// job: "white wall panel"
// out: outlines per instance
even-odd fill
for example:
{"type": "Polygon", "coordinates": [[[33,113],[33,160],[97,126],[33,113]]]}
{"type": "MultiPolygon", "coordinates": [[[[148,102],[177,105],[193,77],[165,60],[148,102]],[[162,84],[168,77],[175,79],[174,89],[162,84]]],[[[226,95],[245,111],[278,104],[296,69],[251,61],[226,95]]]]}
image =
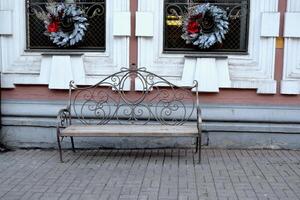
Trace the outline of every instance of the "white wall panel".
{"type": "Polygon", "coordinates": [[[276,12],[264,12],[266,13],[262,13],[261,33],[261,36],[266,37],[278,37],[279,35],[280,16],[280,13],[276,12]]]}
{"type": "Polygon", "coordinates": [[[299,23],[300,15],[300,11],[298,12],[293,12],[295,13],[289,12],[285,13],[285,26],[284,35],[285,37],[289,37],[300,38],[300,32],[299,23]]]}
{"type": "Polygon", "coordinates": [[[149,12],[136,12],[136,36],[151,37],[152,37],[154,33],[153,32],[154,29],[153,24],[153,13],[149,12]]]}
{"type": "Polygon", "coordinates": [[[10,10],[0,10],[0,25],[1,23],[0,30],[0,35],[9,35],[13,34],[13,30],[12,17],[12,11],[10,10]]]}
{"type": "Polygon", "coordinates": [[[284,34],[285,38],[284,55],[284,62],[283,79],[281,83],[281,94],[287,94],[296,95],[300,94],[300,58],[299,54],[300,50],[300,30],[299,26],[300,8],[300,0],[288,0],[287,11],[285,21],[285,29],[284,34]]]}
{"type": "Polygon", "coordinates": [[[131,34],[131,16],[130,12],[116,12],[112,15],[114,16],[113,27],[113,35],[116,36],[130,36],[131,34]]]}
{"type": "Polygon", "coordinates": [[[50,73],[49,88],[52,89],[64,89],[69,88],[69,82],[72,80],[74,80],[72,70],[71,57],[69,56],[52,56],[52,59],[50,73]]]}

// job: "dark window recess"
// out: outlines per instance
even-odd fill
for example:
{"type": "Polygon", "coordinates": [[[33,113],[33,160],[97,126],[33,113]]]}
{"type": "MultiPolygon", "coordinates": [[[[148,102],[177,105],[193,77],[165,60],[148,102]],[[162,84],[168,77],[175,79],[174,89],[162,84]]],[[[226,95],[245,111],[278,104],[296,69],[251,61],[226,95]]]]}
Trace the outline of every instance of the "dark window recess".
{"type": "MultiPolygon", "coordinates": [[[[80,51],[84,50],[97,51],[105,51],[106,37],[106,13],[105,0],[74,0],[73,2],[85,12],[86,17],[88,20],[89,25],[82,40],[76,44],[72,46],[66,47],[60,47],[56,45],[50,40],[49,36],[47,36],[43,33],[47,30],[46,29],[43,21],[38,18],[35,14],[34,10],[39,12],[43,10],[45,11],[46,5],[48,2],[48,0],[26,0],[27,15],[27,49],[29,50],[58,51],[74,51],[78,50],[80,51]]],[[[52,0],[55,2],[65,2],[62,0],[52,0]]]]}
{"type": "Polygon", "coordinates": [[[243,53],[247,53],[248,43],[248,37],[249,15],[249,0],[164,0],[164,51],[169,52],[182,52],[199,53],[203,52],[208,53],[236,53],[238,52],[243,53]],[[181,36],[183,34],[182,29],[183,19],[187,12],[189,7],[197,5],[203,3],[210,3],[210,5],[214,5],[219,7],[225,10],[229,18],[229,32],[224,36],[226,37],[222,44],[218,43],[214,45],[207,49],[201,49],[191,44],[186,44],[185,40],[182,39],[181,36]]]}

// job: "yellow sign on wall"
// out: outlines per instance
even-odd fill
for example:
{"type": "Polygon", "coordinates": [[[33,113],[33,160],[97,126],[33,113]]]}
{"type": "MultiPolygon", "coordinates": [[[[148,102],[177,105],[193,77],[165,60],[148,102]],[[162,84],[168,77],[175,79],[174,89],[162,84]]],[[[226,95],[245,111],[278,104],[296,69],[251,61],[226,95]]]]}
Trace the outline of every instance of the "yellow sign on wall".
{"type": "Polygon", "coordinates": [[[284,37],[277,37],[276,40],[276,48],[283,49],[284,47],[284,37]]]}
{"type": "Polygon", "coordinates": [[[166,22],[167,26],[178,26],[178,27],[182,26],[183,22],[182,20],[182,16],[167,16],[167,18],[166,22]]]}

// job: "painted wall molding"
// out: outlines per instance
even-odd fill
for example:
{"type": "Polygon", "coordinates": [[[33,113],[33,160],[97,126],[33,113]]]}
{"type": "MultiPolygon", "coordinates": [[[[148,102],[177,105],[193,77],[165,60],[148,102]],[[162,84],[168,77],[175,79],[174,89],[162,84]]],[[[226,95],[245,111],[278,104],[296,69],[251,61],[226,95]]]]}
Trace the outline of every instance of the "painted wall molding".
{"type": "MultiPolygon", "coordinates": [[[[2,88],[14,88],[16,84],[42,84],[49,85],[49,88],[53,88],[66,89],[65,78],[54,80],[57,81],[63,81],[59,83],[53,83],[53,79],[52,75],[58,74],[62,72],[58,67],[53,67],[57,57],[49,55],[45,56],[41,53],[25,52],[26,44],[25,15],[25,1],[19,2],[19,0],[0,0],[0,10],[11,10],[12,12],[13,35],[4,36],[0,35],[1,43],[0,41],[2,56],[1,54],[2,88]]],[[[126,33],[115,30],[113,24],[114,18],[122,14],[128,16],[129,16],[130,7],[129,0],[113,0],[107,1],[106,10],[107,10],[106,15],[107,28],[106,37],[106,51],[97,53],[85,53],[81,56],[73,56],[65,55],[63,64],[60,65],[60,69],[65,64],[67,64],[68,71],[76,74],[75,79],[79,79],[81,84],[86,84],[90,85],[96,83],[107,75],[114,73],[120,70],[121,67],[129,67],[129,45],[128,28],[126,33]],[[115,31],[115,35],[113,35],[113,31],[115,31]],[[118,15],[115,13],[121,13],[118,15]]],[[[129,20],[129,17],[123,20],[129,20]]]]}
{"type": "MultiPolygon", "coordinates": [[[[227,61],[229,69],[230,85],[231,88],[242,88],[257,89],[257,93],[275,94],[277,83],[274,79],[276,36],[279,29],[279,25],[278,0],[270,0],[266,1],[256,0],[251,0],[251,6],[249,36],[249,55],[229,55],[227,61]],[[275,24],[278,24],[272,30],[271,32],[262,31],[262,19],[263,15],[265,23],[271,19],[276,19],[275,24]]],[[[183,54],[169,54],[163,53],[163,4],[163,0],[155,1],[139,0],[139,12],[152,13],[154,30],[153,31],[153,37],[140,37],[138,42],[139,46],[138,52],[139,56],[139,66],[144,66],[148,68],[148,70],[163,76],[169,80],[177,81],[180,85],[184,85],[183,72],[186,71],[185,67],[187,67],[185,58],[183,54]]],[[[216,88],[210,91],[212,92],[216,92],[216,88]]],[[[191,75],[188,79],[194,79],[191,75]]],[[[222,83],[219,88],[223,88],[222,83]]],[[[212,77],[206,76],[207,79],[212,77]]],[[[227,82],[223,84],[227,86],[227,82]]]]}
{"type": "MultiPolygon", "coordinates": [[[[284,145],[288,148],[295,148],[294,143],[299,149],[300,111],[300,106],[294,106],[248,105],[237,105],[205,104],[201,104],[202,113],[203,115],[205,136],[208,132],[209,140],[212,144],[214,140],[224,144],[224,140],[228,141],[228,137],[232,134],[236,136],[233,144],[238,145],[242,140],[244,144],[239,147],[253,146],[254,147],[263,147],[265,143],[261,141],[263,137],[273,143],[281,144],[278,146],[284,145]],[[281,137],[274,143],[274,134],[281,137]],[[213,138],[214,132],[218,134],[213,138]],[[256,146],[250,145],[254,142],[256,146]],[[295,136],[288,140],[292,135],[295,136]]],[[[1,102],[2,110],[2,140],[14,146],[23,147],[25,145],[28,147],[56,147],[55,129],[56,123],[56,117],[58,110],[66,106],[68,100],[62,101],[43,101],[5,100],[1,102]]],[[[116,146],[109,146],[110,148],[114,147],[123,148],[129,141],[123,141],[117,142],[109,138],[101,142],[94,143],[95,146],[80,139],[75,143],[80,146],[79,142],[86,144],[81,147],[96,147],[114,144],[116,146]]],[[[143,140],[132,139],[132,144],[140,144],[144,149],[148,143],[143,140]]],[[[168,137],[165,141],[161,139],[156,142],[164,147],[168,146],[170,139],[168,137]]],[[[178,147],[179,142],[174,142],[174,146],[178,147]]],[[[214,147],[222,147],[222,145],[217,145],[214,147]]],[[[94,138],[89,141],[95,142],[94,138]]],[[[153,148],[155,142],[151,144],[153,148]]],[[[195,114],[192,118],[196,119],[195,114]]],[[[186,144],[191,145],[190,141],[186,144]]]]}
{"type": "MultiPolygon", "coordinates": [[[[295,106],[259,105],[255,104],[251,105],[223,104],[201,104],[201,108],[204,121],[236,122],[251,122],[278,123],[295,123],[299,124],[300,120],[300,106],[295,106]]],[[[43,100],[4,100],[1,102],[2,116],[5,117],[34,117],[38,120],[41,120],[46,117],[55,118],[59,110],[67,106],[68,101],[67,99],[63,101],[43,100]]],[[[193,115],[192,118],[196,120],[196,115],[193,115]]],[[[23,121],[23,123],[30,123],[30,121],[27,122],[23,121]]]]}
{"type": "Polygon", "coordinates": [[[281,82],[281,94],[287,94],[296,95],[300,94],[300,60],[299,56],[300,48],[300,33],[298,23],[300,15],[300,0],[288,0],[287,11],[285,15],[285,28],[284,35],[285,39],[284,54],[284,62],[283,79],[281,82]]]}

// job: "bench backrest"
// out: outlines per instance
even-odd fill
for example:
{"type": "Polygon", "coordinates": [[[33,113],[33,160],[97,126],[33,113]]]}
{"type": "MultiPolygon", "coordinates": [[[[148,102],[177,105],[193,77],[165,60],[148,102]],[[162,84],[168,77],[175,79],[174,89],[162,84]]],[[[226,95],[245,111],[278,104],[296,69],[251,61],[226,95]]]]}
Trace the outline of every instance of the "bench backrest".
{"type": "Polygon", "coordinates": [[[72,116],[77,119],[75,123],[80,123],[88,125],[93,124],[102,125],[112,122],[122,124],[146,124],[155,121],[163,125],[182,125],[191,120],[192,115],[194,115],[199,105],[198,100],[198,83],[195,81],[193,86],[187,87],[179,87],[171,83],[165,79],[155,74],[148,71],[144,68],[140,68],[136,70],[124,69],[103,79],[103,80],[92,86],[76,86],[73,81],[70,82],[69,99],[69,103],[68,108],[72,116]],[[130,87],[131,80],[135,80],[136,85],[140,85],[137,92],[135,88],[131,88],[131,91],[127,91],[130,87]]]}

